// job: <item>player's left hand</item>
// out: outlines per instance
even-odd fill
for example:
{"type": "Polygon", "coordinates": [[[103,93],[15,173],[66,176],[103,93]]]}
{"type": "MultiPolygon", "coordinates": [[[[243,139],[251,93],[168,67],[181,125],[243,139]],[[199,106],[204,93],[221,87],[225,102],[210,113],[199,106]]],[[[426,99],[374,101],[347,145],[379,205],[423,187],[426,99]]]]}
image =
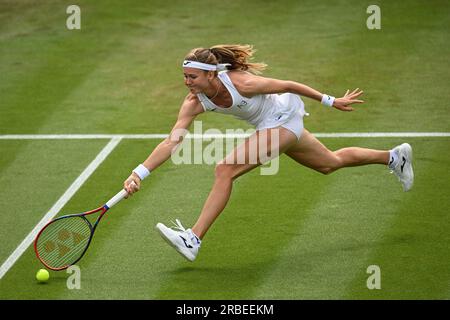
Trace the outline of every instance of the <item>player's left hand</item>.
{"type": "Polygon", "coordinates": [[[348,89],[344,96],[340,98],[336,98],[333,104],[333,107],[342,111],[354,111],[353,107],[349,106],[352,104],[359,103],[364,103],[364,101],[362,100],[356,99],[363,94],[363,91],[358,88],[357,88],[351,92],[348,89]]]}

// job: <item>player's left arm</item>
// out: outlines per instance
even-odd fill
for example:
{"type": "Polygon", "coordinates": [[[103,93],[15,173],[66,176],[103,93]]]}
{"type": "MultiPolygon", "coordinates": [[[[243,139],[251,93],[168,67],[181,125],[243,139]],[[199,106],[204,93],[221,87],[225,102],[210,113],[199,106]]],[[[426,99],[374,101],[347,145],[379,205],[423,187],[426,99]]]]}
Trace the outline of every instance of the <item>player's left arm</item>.
{"type": "MultiPolygon", "coordinates": [[[[244,95],[249,96],[260,94],[285,93],[289,92],[313,99],[320,102],[322,101],[323,93],[304,84],[293,81],[282,80],[253,75],[248,73],[240,80],[240,90],[244,95]]],[[[363,103],[364,101],[356,99],[363,94],[363,91],[358,88],[351,92],[348,89],[343,97],[337,98],[334,100],[333,107],[343,111],[353,111],[353,108],[349,105],[356,103],[363,103]]]]}

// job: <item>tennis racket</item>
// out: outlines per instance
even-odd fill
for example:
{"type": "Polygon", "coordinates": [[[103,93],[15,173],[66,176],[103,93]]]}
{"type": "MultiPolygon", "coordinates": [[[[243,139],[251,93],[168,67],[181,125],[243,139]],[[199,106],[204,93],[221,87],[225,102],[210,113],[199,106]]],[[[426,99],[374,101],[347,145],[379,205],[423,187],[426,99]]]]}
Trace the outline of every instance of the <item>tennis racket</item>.
{"type": "Polygon", "coordinates": [[[52,220],[43,227],[38,234],[34,242],[34,247],[37,257],[48,269],[56,271],[63,270],[76,263],[83,257],[91,242],[95,231],[100,221],[106,212],[125,197],[128,196],[126,190],[121,190],[104,205],[96,209],[81,213],[62,216],[52,220]],[[92,224],[87,217],[95,213],[99,213],[98,218],[92,224]]]}

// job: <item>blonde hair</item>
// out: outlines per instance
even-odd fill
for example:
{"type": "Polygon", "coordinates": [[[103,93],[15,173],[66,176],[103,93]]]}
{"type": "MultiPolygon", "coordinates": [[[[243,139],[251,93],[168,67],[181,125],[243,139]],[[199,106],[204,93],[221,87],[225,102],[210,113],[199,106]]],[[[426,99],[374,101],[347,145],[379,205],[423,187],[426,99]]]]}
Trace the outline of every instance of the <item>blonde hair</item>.
{"type": "Polygon", "coordinates": [[[228,63],[232,65],[227,67],[228,70],[239,70],[248,71],[254,74],[259,74],[268,66],[264,63],[258,63],[250,62],[255,51],[251,45],[246,45],[232,44],[230,45],[216,45],[208,49],[206,48],[197,48],[193,49],[186,55],[185,60],[196,61],[209,64],[228,63]]]}

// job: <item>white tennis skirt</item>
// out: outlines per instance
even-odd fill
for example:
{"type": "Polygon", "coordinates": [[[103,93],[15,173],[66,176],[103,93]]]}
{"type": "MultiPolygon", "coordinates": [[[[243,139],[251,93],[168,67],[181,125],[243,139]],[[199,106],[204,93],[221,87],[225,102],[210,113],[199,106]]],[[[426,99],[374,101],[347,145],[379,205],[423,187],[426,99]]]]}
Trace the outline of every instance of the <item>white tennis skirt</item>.
{"type": "Polygon", "coordinates": [[[283,127],[294,133],[299,141],[304,128],[303,119],[304,116],[310,116],[305,110],[303,101],[301,100],[299,96],[291,94],[284,94],[281,98],[286,101],[284,102],[290,105],[289,112],[279,113],[277,112],[263,120],[256,128],[257,131],[270,128],[283,127]]]}
{"type": "Polygon", "coordinates": [[[300,113],[302,112],[297,112],[290,120],[283,124],[281,124],[281,127],[283,127],[289,130],[295,134],[298,140],[300,139],[302,133],[304,128],[303,119],[304,115],[310,115],[306,113],[304,114],[300,113]]]}

